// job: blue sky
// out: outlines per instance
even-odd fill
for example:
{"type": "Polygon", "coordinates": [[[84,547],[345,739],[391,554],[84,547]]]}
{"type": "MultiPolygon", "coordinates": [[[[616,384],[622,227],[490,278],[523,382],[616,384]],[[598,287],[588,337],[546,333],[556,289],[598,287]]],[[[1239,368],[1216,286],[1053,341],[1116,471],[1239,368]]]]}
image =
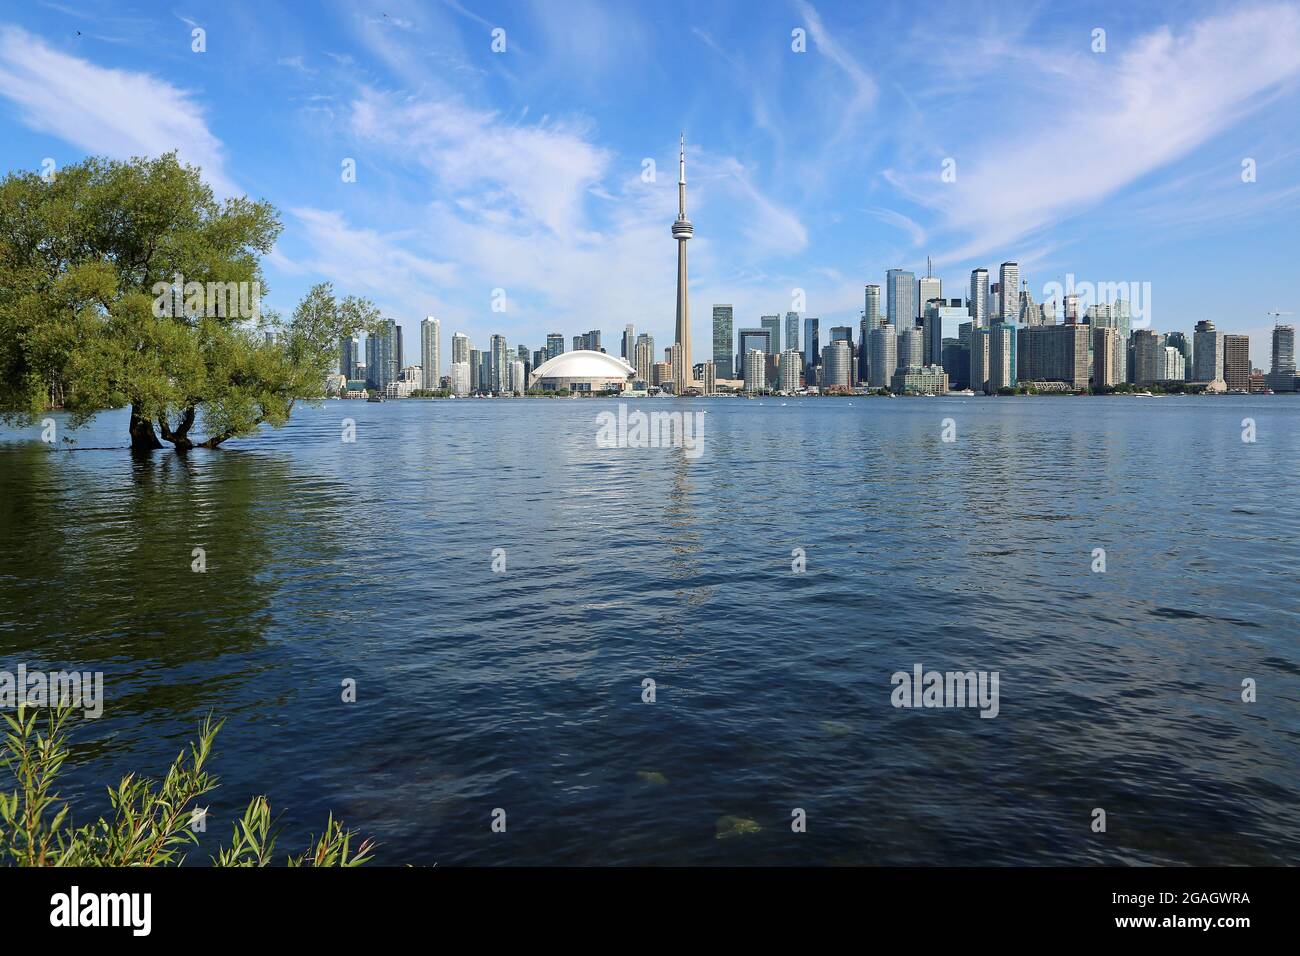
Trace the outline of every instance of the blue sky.
{"type": "Polygon", "coordinates": [[[712,303],[734,303],[737,327],[789,309],[796,288],[822,326],[857,323],[864,283],[880,283],[891,266],[923,273],[929,254],[949,296],[964,296],[970,269],[1015,258],[1037,299],[1050,281],[1150,283],[1152,327],[1188,330],[1200,318],[1251,336],[1254,364],[1267,368],[1269,309],[1295,310],[1300,198],[1300,7],[1293,3],[915,4],[816,2],[459,1],[134,3],[124,0],[0,3],[0,165],[37,171],[47,156],[62,166],[92,153],[120,157],[177,149],[224,194],[246,193],[275,203],[286,228],[266,267],[270,305],[287,312],[310,283],[329,278],[340,292],[369,296],[404,327],[407,356],[418,356],[417,322],[428,313],[443,319],[443,365],[452,331],[466,331],[477,348],[494,332],[537,349],[547,333],[601,329],[610,352],[628,321],[666,347],[674,326],[676,137],[687,134],[692,322],[696,358],[708,355],[712,303]],[[506,312],[491,311],[493,289],[505,289],[506,312]],[[194,27],[205,30],[206,53],[192,52],[194,27]],[[505,30],[505,52],[492,52],[492,30],[505,30]],[[342,163],[356,160],[356,182],[343,182],[342,163]],[[1255,182],[1242,182],[1245,159],[1254,160],[1255,182]],[[1105,52],[1093,52],[1095,30],[1105,30],[1105,52]],[[806,52],[795,52],[793,30],[804,30],[806,52]]]}

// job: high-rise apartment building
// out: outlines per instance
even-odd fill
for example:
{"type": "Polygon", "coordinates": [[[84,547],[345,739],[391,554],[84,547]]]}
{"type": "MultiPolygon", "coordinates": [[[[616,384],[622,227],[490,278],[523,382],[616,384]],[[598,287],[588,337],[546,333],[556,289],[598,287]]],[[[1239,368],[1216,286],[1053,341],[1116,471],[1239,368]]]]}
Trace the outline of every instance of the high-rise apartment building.
{"type": "Polygon", "coordinates": [[[971,271],[970,287],[968,302],[968,312],[974,328],[978,329],[988,325],[987,304],[989,292],[989,274],[986,268],[978,268],[971,271]]]}
{"type": "MultiPolygon", "coordinates": [[[[1125,380],[1121,370],[1125,363],[1124,350],[1120,347],[1118,330],[1108,327],[1092,328],[1092,363],[1091,384],[1095,390],[1114,386],[1125,380]]],[[[1076,328],[1079,326],[1068,326],[1052,326],[1052,328],[1076,328]]]]}
{"type": "Polygon", "coordinates": [[[376,330],[367,335],[366,345],[367,387],[386,393],[389,383],[398,381],[401,367],[401,328],[393,319],[383,319],[376,330]]]}
{"type": "Polygon", "coordinates": [[[1223,339],[1224,356],[1223,371],[1223,379],[1229,390],[1249,391],[1250,387],[1251,364],[1249,353],[1249,339],[1247,335],[1233,334],[1224,334],[1223,339]]]}
{"type": "Polygon", "coordinates": [[[1016,349],[1017,342],[1015,325],[1002,321],[994,321],[989,328],[989,373],[988,384],[990,393],[995,394],[1003,389],[1013,389],[1017,386],[1018,375],[1016,349]]]}
{"type": "Polygon", "coordinates": [[[1140,386],[1147,386],[1164,380],[1165,366],[1165,341],[1163,335],[1152,329],[1139,329],[1132,334],[1131,341],[1133,356],[1133,382],[1140,386]]]}
{"type": "Polygon", "coordinates": [[[1014,325],[1019,317],[1020,291],[1020,280],[1018,263],[1009,261],[1001,264],[999,275],[1000,303],[1000,314],[1003,321],[1014,325]]]}
{"type": "Polygon", "coordinates": [[[788,348],[781,353],[779,369],[779,387],[782,392],[791,393],[799,389],[802,363],[801,353],[795,348],[788,348]]]}
{"type": "Polygon", "coordinates": [[[458,332],[453,334],[451,345],[451,361],[454,363],[468,363],[470,359],[470,341],[468,335],[458,332]]]}
{"type": "Polygon", "coordinates": [[[870,332],[870,352],[868,385],[873,388],[889,388],[893,373],[897,366],[897,350],[898,336],[894,326],[888,322],[870,332]]]}
{"type": "Polygon", "coordinates": [[[1276,392],[1291,392],[1296,390],[1295,326],[1276,324],[1272,332],[1272,347],[1270,371],[1266,380],[1269,387],[1276,392]]]}
{"type": "Polygon", "coordinates": [[[1071,325],[1022,327],[1017,330],[1016,377],[1019,382],[1043,381],[1064,383],[1076,390],[1087,390],[1090,377],[1090,327],[1083,324],[1071,325]]]}
{"type": "Polygon", "coordinates": [[[649,384],[653,384],[653,373],[655,353],[654,338],[647,333],[642,333],[638,336],[634,351],[635,357],[634,366],[636,370],[636,380],[649,384]]]}
{"type": "MultiPolygon", "coordinates": [[[[920,367],[926,364],[924,335],[922,328],[905,328],[897,334],[898,342],[896,350],[896,368],[920,367]]],[[[895,369],[889,369],[888,373],[891,377],[895,369]]]]}
{"type": "Polygon", "coordinates": [[[748,392],[756,392],[765,389],[766,354],[760,349],[752,348],[743,354],[744,380],[744,389],[748,392]]]}
{"type": "Polygon", "coordinates": [[[440,320],[432,316],[428,316],[420,323],[421,347],[422,388],[427,391],[439,389],[440,371],[440,320]]]}
{"type": "Polygon", "coordinates": [[[634,348],[635,340],[634,325],[630,323],[625,326],[620,345],[620,356],[626,360],[630,365],[634,357],[634,348]]]}
{"type": "Polygon", "coordinates": [[[1208,382],[1224,379],[1224,335],[1216,330],[1213,322],[1209,320],[1201,320],[1195,324],[1193,336],[1193,350],[1194,368],[1193,381],[1208,382]]]}
{"type": "Polygon", "coordinates": [[[339,372],[348,380],[357,379],[357,368],[360,356],[360,343],[358,337],[354,336],[345,336],[340,339],[340,353],[339,372]]]}
{"type": "Polygon", "coordinates": [[[880,286],[875,284],[866,284],[864,290],[864,313],[863,317],[867,324],[867,333],[883,324],[885,319],[881,312],[880,304],[881,292],[880,286]]]}

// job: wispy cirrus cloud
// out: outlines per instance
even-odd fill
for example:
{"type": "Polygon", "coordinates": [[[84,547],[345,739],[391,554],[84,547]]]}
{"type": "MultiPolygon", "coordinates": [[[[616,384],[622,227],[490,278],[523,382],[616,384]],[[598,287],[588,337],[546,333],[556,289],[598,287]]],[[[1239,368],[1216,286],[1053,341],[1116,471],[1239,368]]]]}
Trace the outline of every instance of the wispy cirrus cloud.
{"type": "Polygon", "coordinates": [[[154,156],[176,149],[183,161],[202,167],[206,179],[219,195],[231,195],[239,191],[226,174],[222,143],[208,128],[204,111],[191,94],[149,73],[107,68],[56,50],[19,27],[1,26],[0,31],[0,96],[13,104],[21,122],[33,130],[49,134],[91,153],[123,158],[140,155],[154,156]]]}
{"type": "Polygon", "coordinates": [[[952,247],[936,261],[958,261],[1000,251],[1084,211],[1179,160],[1272,101],[1273,94],[1300,78],[1300,10],[1288,4],[1245,8],[1200,20],[1179,31],[1164,26],[1138,38],[1118,53],[1073,55],[1068,69],[1038,76],[1046,91],[1032,109],[1010,112],[972,150],[956,152],[958,174],[955,182],[941,182],[937,163],[932,170],[888,171],[886,176],[911,200],[939,211],[941,221],[936,231],[948,237],[952,247]]]}

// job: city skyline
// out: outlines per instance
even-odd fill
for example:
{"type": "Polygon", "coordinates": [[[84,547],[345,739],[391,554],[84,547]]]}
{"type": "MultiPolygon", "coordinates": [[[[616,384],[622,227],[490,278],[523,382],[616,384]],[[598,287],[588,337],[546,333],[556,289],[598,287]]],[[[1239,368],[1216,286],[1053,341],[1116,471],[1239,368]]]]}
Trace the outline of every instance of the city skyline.
{"type": "MultiPolygon", "coordinates": [[[[653,13],[579,3],[557,24],[539,8],[441,3],[327,7],[319,17],[234,3],[196,18],[127,4],[17,8],[0,15],[0,153],[8,168],[60,167],[95,152],[119,157],[175,149],[202,168],[219,195],[263,196],[285,211],[286,229],[266,262],[268,305],[286,314],[304,289],[322,277],[371,298],[403,328],[405,354],[419,355],[418,323],[429,314],[483,344],[492,333],[535,345],[551,330],[632,324],[666,342],[674,337],[673,283],[661,223],[672,202],[672,140],[683,126],[693,143],[695,243],[691,294],[699,303],[731,303],[739,325],[796,311],[834,325],[855,324],[865,283],[882,283],[889,268],[921,274],[927,254],[947,287],[960,288],[972,269],[1015,260],[1034,295],[1071,273],[1090,282],[1151,282],[1157,328],[1188,333],[1203,318],[1251,339],[1253,365],[1266,368],[1271,309],[1286,309],[1299,158],[1286,146],[1284,117],[1295,113],[1300,17],[1293,5],[1186,6],[1177,15],[1110,8],[976,16],[958,7],[932,5],[914,22],[899,9],[859,10],[845,4],[793,2],[744,11],[735,4],[702,11],[677,3],[653,13]],[[244,25],[256,16],[300,45],[268,51],[244,25]],[[690,60],[689,80],[655,66],[668,53],[690,60]],[[891,44],[886,26],[911,36],[924,23],[928,44],[891,44]],[[806,309],[791,309],[792,291],[804,290],[806,309]],[[492,29],[504,29],[504,49],[494,53],[492,29]],[[497,289],[506,311],[491,311],[497,289]]],[[[708,308],[690,326],[695,342],[710,333],[708,308]]]]}

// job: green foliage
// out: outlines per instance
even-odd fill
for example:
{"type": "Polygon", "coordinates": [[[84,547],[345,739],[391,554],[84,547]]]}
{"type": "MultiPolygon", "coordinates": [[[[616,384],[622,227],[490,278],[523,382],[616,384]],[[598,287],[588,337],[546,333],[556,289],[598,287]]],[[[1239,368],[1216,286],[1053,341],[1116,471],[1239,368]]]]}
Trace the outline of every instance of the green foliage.
{"type": "MultiPolygon", "coordinates": [[[[72,708],[49,709],[44,734],[38,727],[38,711],[19,706],[16,715],[3,715],[9,727],[0,756],[0,764],[12,772],[18,789],[0,796],[0,862],[21,866],[166,866],[184,863],[183,848],[198,841],[191,826],[198,799],[218,787],[218,779],[205,769],[220,724],[207,719],[200,728],[198,741],[176,757],[161,783],[128,774],[109,794],[113,815],[76,828],[71,822],[68,805],[54,790],[54,783],[68,755],[66,727],[72,708]]],[[[218,851],[211,861],[217,866],[266,866],[272,862],[277,836],[265,796],[254,797],[235,829],[231,845],[218,851]]],[[[286,861],[291,866],[357,866],[369,861],[373,844],[365,839],[353,849],[354,834],[331,816],[321,837],[312,840],[307,851],[286,861]]]]}
{"type": "Polygon", "coordinates": [[[244,304],[255,302],[254,290],[265,290],[259,258],[271,250],[282,228],[272,205],[239,197],[218,201],[198,170],[169,155],[123,162],[91,158],[63,169],[51,183],[34,173],[11,173],[0,181],[0,415],[30,418],[55,405],[72,412],[74,426],[102,410],[130,405],[133,446],[158,447],[154,426],[179,449],[219,443],[265,424],[283,425],[295,400],[321,398],[340,336],[371,328],[380,316],[371,303],[352,298],[337,302],[328,283],[309,291],[286,325],[275,314],[241,315],[222,290],[242,289],[244,304]],[[165,310],[159,305],[174,283],[184,283],[184,308],[165,310]],[[191,308],[191,282],[210,292],[191,308]],[[199,420],[208,438],[199,443],[190,435],[199,420]],[[280,332],[278,340],[268,341],[266,331],[280,332]]]}

